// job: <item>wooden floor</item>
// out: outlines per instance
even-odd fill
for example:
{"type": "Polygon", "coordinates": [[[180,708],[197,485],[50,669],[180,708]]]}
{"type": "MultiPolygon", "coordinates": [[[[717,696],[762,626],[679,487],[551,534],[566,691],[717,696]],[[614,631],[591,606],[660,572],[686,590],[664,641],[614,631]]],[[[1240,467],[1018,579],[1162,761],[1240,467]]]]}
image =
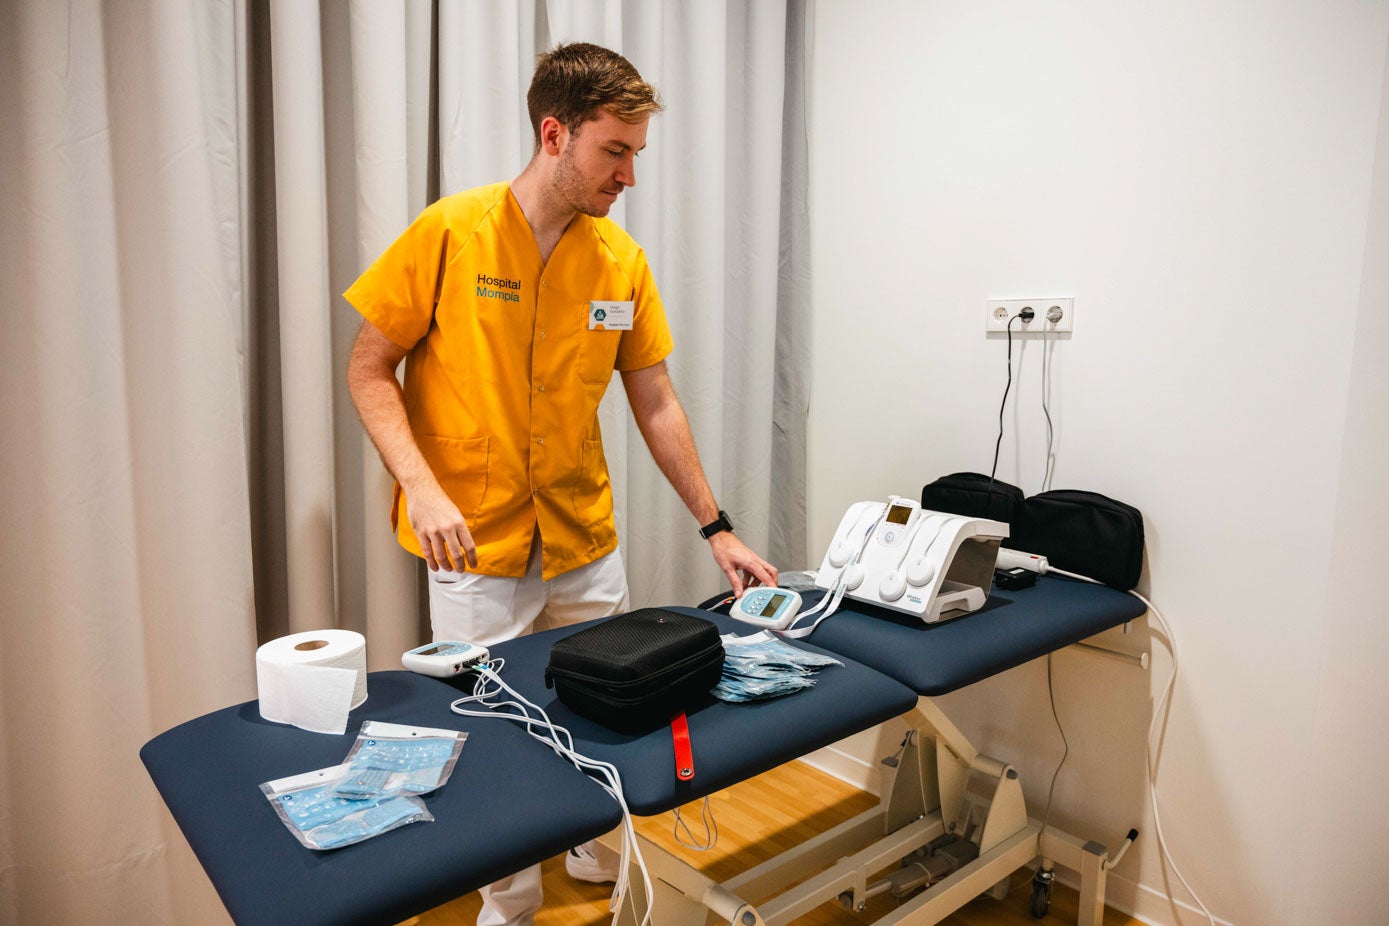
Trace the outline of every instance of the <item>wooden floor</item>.
{"type": "MultiPolygon", "coordinates": [[[[672,837],[673,814],[637,819],[637,830],[657,844],[676,853],[714,880],[723,881],[875,805],[874,797],[800,762],[792,762],[712,796],[711,801],[720,831],[719,843],[709,851],[697,852],[679,847],[672,837]]],[[[942,922],[946,926],[1057,926],[1076,923],[1077,894],[1063,885],[1056,884],[1048,916],[1034,920],[1029,913],[1030,872],[1024,871],[1014,876],[1013,888],[1002,903],[982,896],[942,922]]],[[[564,872],[563,855],[542,864],[545,904],[536,918],[537,926],[595,926],[612,921],[608,906],[611,886],[575,882],[564,872]]],[[[852,913],[831,902],[797,921],[808,926],[865,926],[893,909],[897,903],[889,894],[872,899],[863,914],[852,913]]],[[[408,926],[474,926],[480,905],[479,895],[475,892],[407,921],[408,926]]],[[[1107,907],[1103,926],[1141,926],[1140,922],[1107,907]]],[[[702,835],[698,802],[682,809],[686,820],[702,835]]],[[[767,898],[746,898],[754,903],[767,898]]]]}

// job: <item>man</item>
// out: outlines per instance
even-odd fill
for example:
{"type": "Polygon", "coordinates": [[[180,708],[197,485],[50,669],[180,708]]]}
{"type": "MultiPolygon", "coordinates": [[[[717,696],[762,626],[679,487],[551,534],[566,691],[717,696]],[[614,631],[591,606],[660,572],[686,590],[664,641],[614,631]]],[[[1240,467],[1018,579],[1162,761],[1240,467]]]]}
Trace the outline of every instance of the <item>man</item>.
{"type": "MultiPolygon", "coordinates": [[[[690,511],[736,594],[757,583],[775,584],[777,571],[741,542],[713,497],[664,362],[673,346],[661,301],[641,248],[606,216],[621,191],[635,184],[635,157],[645,147],[649,117],[661,109],[654,90],[622,56],[598,46],[571,43],[540,56],[527,99],[536,144],[532,159],[517,179],[448,196],[429,207],[344,295],[364,317],[349,364],[349,387],[366,429],[398,485],[392,515],[400,543],[428,563],[433,638],[490,644],[544,627],[559,626],[628,610],[627,583],[620,558],[596,410],[614,370],[620,371],[633,415],[654,458],[690,511]],[[407,357],[403,391],[394,370],[407,357]]],[[[485,888],[480,926],[530,922],[540,903],[539,867],[485,888]]],[[[611,880],[610,861],[582,846],[566,859],[571,873],[589,880],[611,880]]]]}

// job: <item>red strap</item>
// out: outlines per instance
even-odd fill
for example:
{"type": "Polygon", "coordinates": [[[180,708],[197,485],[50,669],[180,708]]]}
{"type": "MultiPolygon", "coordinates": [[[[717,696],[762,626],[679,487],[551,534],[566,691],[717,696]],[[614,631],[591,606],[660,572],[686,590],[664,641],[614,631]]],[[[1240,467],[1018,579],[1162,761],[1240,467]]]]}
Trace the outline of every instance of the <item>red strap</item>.
{"type": "Polygon", "coordinates": [[[672,720],[671,724],[675,758],[675,766],[677,779],[681,781],[690,781],[694,776],[694,766],[688,725],[686,715],[682,712],[672,720]]]}

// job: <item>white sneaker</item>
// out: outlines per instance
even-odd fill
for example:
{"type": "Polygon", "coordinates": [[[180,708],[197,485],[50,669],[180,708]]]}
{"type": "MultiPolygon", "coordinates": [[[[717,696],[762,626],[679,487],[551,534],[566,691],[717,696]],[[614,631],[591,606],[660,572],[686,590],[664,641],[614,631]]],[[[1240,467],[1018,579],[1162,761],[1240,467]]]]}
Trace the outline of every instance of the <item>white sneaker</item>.
{"type": "Polygon", "coordinates": [[[621,856],[593,841],[569,850],[565,858],[565,867],[569,876],[577,880],[592,883],[616,883],[621,856]]]}

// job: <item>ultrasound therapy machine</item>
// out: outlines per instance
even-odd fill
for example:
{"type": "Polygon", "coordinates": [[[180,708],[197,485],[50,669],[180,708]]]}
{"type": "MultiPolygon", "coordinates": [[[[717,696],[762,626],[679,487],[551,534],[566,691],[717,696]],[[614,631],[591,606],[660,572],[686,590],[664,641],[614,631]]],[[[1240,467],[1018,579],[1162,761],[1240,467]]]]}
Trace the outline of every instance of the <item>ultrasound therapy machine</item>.
{"type": "MultiPolygon", "coordinates": [[[[1036,861],[1047,874],[1057,864],[1079,877],[1079,926],[1100,926],[1109,850],[1029,817],[1017,771],[1004,760],[980,753],[931,699],[1144,616],[1146,605],[1122,591],[1047,574],[1022,590],[990,589],[1005,523],[920,509],[913,500],[857,502],[843,516],[813,580],[780,595],[770,588],[742,605],[738,620],[716,609],[670,608],[712,620],[722,633],[748,634],[758,620],[778,628],[796,646],[829,654],[843,663],[820,672],[813,688],[776,699],[735,704],[712,699],[686,713],[693,758],[692,775],[677,775],[670,727],[639,735],[617,733],[568,710],[544,684],[550,646],[578,628],[546,631],[492,646],[492,659],[505,658],[505,680],[572,733],[574,750],[618,768],[628,808],[639,817],[665,813],[899,716],[910,726],[899,747],[881,762],[882,784],[878,806],[724,882],[715,882],[680,857],[641,840],[655,896],[634,876],[614,915],[618,926],[639,926],[649,905],[655,926],[783,926],[828,901],[861,911],[870,898],[890,892],[902,902],[876,924],[935,924],[982,893],[1002,898],[1015,871],[1036,861]]],[[[140,753],[161,794],[236,923],[394,924],[593,838],[615,845],[620,809],[593,781],[509,722],[454,715],[449,706],[473,682],[398,671],[371,673],[368,700],[352,712],[343,736],[316,734],[261,720],[254,700],[197,718],[153,738],[140,753]],[[288,836],[258,790],[259,782],[339,761],[365,719],[464,730],[470,735],[448,785],[427,797],[434,822],[411,825],[343,849],[314,853],[288,836]]]]}

